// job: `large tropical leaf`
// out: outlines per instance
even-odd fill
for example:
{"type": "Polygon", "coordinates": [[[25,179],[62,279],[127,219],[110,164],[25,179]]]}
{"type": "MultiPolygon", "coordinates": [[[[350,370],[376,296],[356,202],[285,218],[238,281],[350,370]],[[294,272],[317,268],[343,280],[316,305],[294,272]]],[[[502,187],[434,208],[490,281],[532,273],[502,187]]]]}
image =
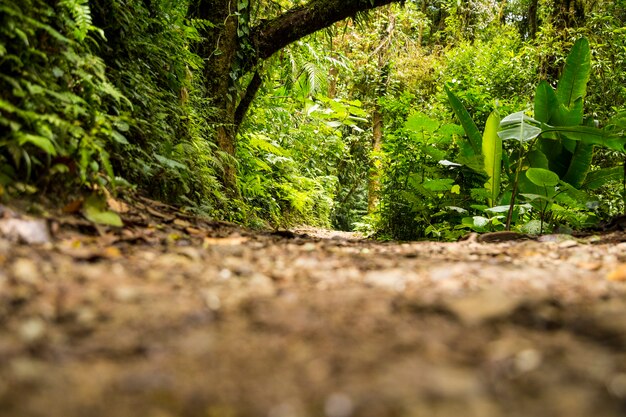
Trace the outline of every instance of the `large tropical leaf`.
{"type": "Polygon", "coordinates": [[[582,124],[584,116],[583,105],[583,99],[579,98],[568,107],[562,103],[558,103],[551,115],[550,121],[549,123],[556,126],[574,126],[582,124]]]}
{"type": "Polygon", "coordinates": [[[595,127],[585,126],[564,126],[560,127],[544,126],[544,132],[556,132],[573,141],[579,141],[586,144],[595,144],[607,147],[608,148],[622,152],[625,152],[626,137],[620,134],[616,134],[612,131],[608,130],[599,129],[595,127]]]}
{"type": "Polygon", "coordinates": [[[525,173],[527,178],[534,184],[541,187],[552,187],[556,186],[559,182],[559,176],[555,173],[549,170],[541,168],[529,168],[525,173]]]}
{"type": "Polygon", "coordinates": [[[559,104],[556,94],[554,90],[545,79],[539,83],[536,89],[534,104],[534,118],[538,121],[546,124],[551,123],[552,113],[558,108],[559,104]]]}
{"type": "Polygon", "coordinates": [[[615,181],[620,181],[620,182],[624,180],[625,172],[626,168],[621,165],[614,167],[606,168],[591,172],[587,175],[584,183],[581,188],[591,190],[595,190],[610,182],[615,181]]]}
{"type": "Polygon", "coordinates": [[[571,108],[575,101],[586,96],[586,86],[590,76],[591,68],[591,54],[588,40],[584,37],[575,42],[569,55],[568,55],[564,69],[558,84],[556,94],[560,103],[564,104],[566,107],[571,108]]]}
{"type": "Polygon", "coordinates": [[[501,178],[502,144],[502,139],[498,136],[497,132],[499,128],[500,118],[495,111],[488,117],[482,139],[482,150],[484,157],[484,162],[485,170],[489,178],[485,186],[490,193],[489,204],[492,208],[497,202],[497,198],[500,192],[501,178]]]}
{"type": "Polygon", "coordinates": [[[431,118],[420,112],[417,112],[410,115],[407,119],[405,123],[405,129],[406,129],[422,134],[420,133],[426,132],[431,134],[435,132],[439,127],[439,122],[431,118]]]}
{"type": "Polygon", "coordinates": [[[526,157],[527,160],[531,168],[540,168],[549,169],[549,161],[545,154],[539,149],[535,149],[530,151],[526,157]]]}
{"type": "Polygon", "coordinates": [[[445,90],[448,96],[449,101],[456,115],[459,119],[469,139],[471,148],[476,156],[480,155],[482,148],[482,138],[479,130],[475,123],[461,102],[447,86],[445,86],[445,90]]]}
{"type": "Polygon", "coordinates": [[[593,151],[594,145],[581,142],[578,142],[567,172],[563,179],[566,182],[576,188],[580,188],[584,182],[587,175],[590,169],[593,156],[593,151]]]}
{"type": "Polygon", "coordinates": [[[521,112],[513,113],[503,119],[500,123],[501,130],[498,134],[502,140],[517,140],[521,142],[527,142],[539,136],[542,132],[541,128],[537,127],[540,123],[536,120],[528,116],[523,111],[521,112]]]}
{"type": "Polygon", "coordinates": [[[621,134],[622,136],[626,134],[626,110],[625,110],[618,113],[609,120],[607,124],[607,129],[617,134],[621,134]]]}

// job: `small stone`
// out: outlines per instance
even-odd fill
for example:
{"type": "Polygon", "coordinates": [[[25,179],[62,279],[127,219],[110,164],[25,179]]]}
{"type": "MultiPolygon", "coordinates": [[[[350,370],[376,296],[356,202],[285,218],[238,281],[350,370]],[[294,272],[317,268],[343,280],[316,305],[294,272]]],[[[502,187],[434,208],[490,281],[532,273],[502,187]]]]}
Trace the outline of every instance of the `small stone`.
{"type": "Polygon", "coordinates": [[[268,413],[268,417],[297,417],[301,415],[300,408],[298,405],[291,402],[284,402],[270,409],[268,413]]]}
{"type": "Polygon", "coordinates": [[[97,315],[92,308],[84,307],[78,310],[76,317],[76,321],[81,324],[85,326],[90,326],[94,324],[97,318],[97,315]]]}
{"type": "Polygon", "coordinates": [[[367,273],[364,278],[364,283],[372,286],[385,288],[390,290],[403,291],[406,286],[406,276],[405,278],[406,271],[398,269],[390,269],[392,270],[372,271],[367,273]]]}
{"type": "Polygon", "coordinates": [[[120,287],[115,289],[114,296],[117,301],[124,302],[131,302],[136,301],[139,297],[139,291],[135,288],[124,286],[126,287],[120,287]]]}
{"type": "Polygon", "coordinates": [[[607,385],[609,390],[611,394],[617,397],[622,399],[626,399],[626,373],[620,373],[611,378],[611,379],[607,385]]]}
{"type": "Polygon", "coordinates": [[[579,245],[575,240],[566,240],[564,241],[559,243],[558,246],[559,248],[564,249],[575,247],[579,245]]]}
{"type": "Polygon", "coordinates": [[[617,282],[626,282],[626,263],[618,266],[610,272],[609,272],[607,276],[607,280],[617,282]]]}
{"type": "Polygon", "coordinates": [[[348,395],[341,393],[333,393],[326,399],[324,409],[325,413],[327,417],[348,417],[352,415],[354,410],[354,405],[352,399],[348,395]]]}
{"type": "Polygon", "coordinates": [[[24,219],[11,218],[0,220],[0,233],[11,240],[28,244],[40,244],[47,243],[51,241],[50,233],[48,227],[47,221],[44,219],[24,219]]]}
{"type": "Polygon", "coordinates": [[[578,268],[590,271],[595,271],[599,270],[602,266],[602,263],[598,262],[580,262],[577,264],[578,268]]]}
{"type": "Polygon", "coordinates": [[[248,284],[253,290],[257,295],[265,295],[270,296],[275,294],[275,288],[272,279],[260,273],[256,273],[249,280],[248,284]]]}
{"type": "Polygon", "coordinates": [[[31,284],[35,284],[40,276],[38,268],[36,264],[33,260],[25,258],[18,258],[14,263],[12,267],[12,271],[14,276],[17,281],[24,283],[31,284]]]}
{"type": "Polygon", "coordinates": [[[515,367],[520,373],[524,373],[532,371],[539,367],[541,364],[543,359],[541,353],[534,349],[527,349],[518,353],[515,357],[515,367]]]}
{"type": "Polygon", "coordinates": [[[230,279],[233,275],[232,271],[228,269],[224,268],[219,271],[218,276],[220,281],[226,281],[230,279]]]}
{"type": "Polygon", "coordinates": [[[44,372],[44,366],[42,362],[37,361],[27,358],[17,358],[12,360],[10,365],[12,373],[16,379],[24,382],[29,381],[33,382],[39,380],[44,372]]]}
{"type": "Polygon", "coordinates": [[[306,252],[311,252],[317,249],[317,245],[309,242],[310,243],[306,243],[302,246],[302,250],[306,252]]]}
{"type": "Polygon", "coordinates": [[[45,336],[46,326],[45,322],[38,318],[31,318],[22,323],[19,329],[19,334],[22,340],[28,344],[35,343],[41,340],[45,336]]]}
{"type": "Polygon", "coordinates": [[[447,301],[446,303],[449,309],[455,313],[464,324],[468,325],[474,325],[495,318],[507,315],[519,304],[519,300],[497,289],[489,289],[462,297],[455,298],[447,301]]]}
{"type": "Polygon", "coordinates": [[[219,310],[221,308],[222,304],[220,299],[218,295],[214,292],[210,290],[204,290],[203,293],[203,297],[205,304],[210,310],[215,311],[219,310]]]}

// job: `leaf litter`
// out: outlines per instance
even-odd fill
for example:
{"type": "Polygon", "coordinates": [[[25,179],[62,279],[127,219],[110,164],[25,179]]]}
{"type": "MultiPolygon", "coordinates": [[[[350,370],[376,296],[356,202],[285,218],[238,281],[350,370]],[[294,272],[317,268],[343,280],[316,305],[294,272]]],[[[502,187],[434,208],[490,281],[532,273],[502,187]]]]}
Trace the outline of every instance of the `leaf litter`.
{"type": "Polygon", "coordinates": [[[500,234],[453,243],[420,242],[408,243],[368,241],[357,235],[309,228],[261,233],[181,213],[170,206],[146,199],[128,202],[110,199],[98,210],[114,210],[123,222],[123,227],[97,225],[80,218],[81,204],[37,220],[3,206],[0,221],[0,416],[210,416],[326,417],[443,416],[623,416],[626,409],[626,234],[622,231],[579,238],[552,236],[538,240],[500,234]]]}

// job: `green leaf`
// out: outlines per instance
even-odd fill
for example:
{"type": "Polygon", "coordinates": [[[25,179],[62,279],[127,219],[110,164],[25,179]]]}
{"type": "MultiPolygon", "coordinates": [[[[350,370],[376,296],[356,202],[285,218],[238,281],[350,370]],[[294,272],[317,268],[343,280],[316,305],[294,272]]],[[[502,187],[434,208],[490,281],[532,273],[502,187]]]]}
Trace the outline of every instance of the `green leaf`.
{"type": "Polygon", "coordinates": [[[111,131],[111,136],[114,140],[116,142],[120,144],[127,145],[129,145],[129,143],[125,136],[118,132],[117,130],[113,129],[111,131]]]}
{"type": "Polygon", "coordinates": [[[537,137],[542,133],[542,129],[535,126],[540,123],[536,120],[528,116],[523,111],[521,112],[514,113],[504,118],[500,123],[501,130],[498,134],[502,140],[509,140],[514,139],[523,142],[527,142],[537,137]]]}
{"type": "Polygon", "coordinates": [[[20,145],[25,145],[23,144],[29,143],[41,149],[49,155],[56,156],[57,153],[53,143],[50,139],[45,137],[26,133],[18,133],[18,141],[20,145]]]}
{"type": "Polygon", "coordinates": [[[541,232],[543,224],[540,220],[534,219],[535,220],[531,220],[525,224],[521,227],[520,231],[527,234],[535,235],[539,235],[541,232]]]}
{"type": "Polygon", "coordinates": [[[581,142],[578,142],[567,172],[563,179],[566,182],[576,188],[580,188],[584,182],[586,176],[590,169],[593,156],[594,145],[581,142]]]}
{"type": "Polygon", "coordinates": [[[153,154],[155,158],[163,167],[168,167],[166,168],[177,170],[188,170],[187,166],[179,162],[174,160],[155,153],[153,154]]]}
{"type": "Polygon", "coordinates": [[[485,186],[490,192],[489,204],[492,206],[496,204],[497,198],[500,192],[502,152],[502,140],[497,133],[500,123],[500,119],[497,113],[493,112],[489,117],[486,123],[485,129],[482,140],[482,150],[484,157],[484,161],[485,171],[489,177],[489,179],[485,186]]]}
{"type": "Polygon", "coordinates": [[[626,136],[626,111],[621,111],[611,118],[607,123],[606,130],[607,130],[617,135],[626,136]]]}
{"type": "Polygon", "coordinates": [[[405,128],[418,133],[427,132],[433,134],[439,127],[439,121],[434,120],[422,113],[417,112],[410,115],[405,123],[405,128]]]}
{"type": "Polygon", "coordinates": [[[595,144],[607,147],[608,148],[622,152],[625,152],[626,137],[620,134],[616,134],[610,130],[605,130],[587,126],[568,126],[560,127],[544,126],[543,133],[554,132],[561,134],[571,140],[580,141],[586,144],[595,144]]]}
{"type": "Polygon", "coordinates": [[[444,178],[442,179],[436,179],[428,180],[424,181],[422,185],[426,189],[430,191],[436,192],[443,191],[447,191],[451,190],[454,185],[454,179],[444,178]]]}
{"type": "Polygon", "coordinates": [[[587,192],[577,189],[566,183],[560,182],[559,189],[560,193],[556,196],[556,200],[567,205],[572,208],[576,207],[580,209],[588,209],[587,204],[596,201],[587,192]]]}
{"type": "Polygon", "coordinates": [[[555,92],[548,82],[544,80],[539,83],[536,89],[534,104],[534,118],[540,122],[545,123],[550,123],[553,113],[558,106],[559,105],[557,97],[555,92]]]}
{"type": "Polygon", "coordinates": [[[540,168],[549,169],[549,162],[547,157],[540,149],[535,149],[528,153],[526,158],[531,168],[540,168]]]}
{"type": "Polygon", "coordinates": [[[558,83],[556,94],[560,103],[564,104],[567,108],[571,108],[576,101],[585,97],[587,83],[589,79],[591,70],[591,54],[588,40],[584,37],[576,41],[566,60],[565,67],[558,83]]]}
{"type": "Polygon", "coordinates": [[[584,118],[583,103],[582,98],[578,98],[570,107],[566,107],[564,104],[560,103],[556,106],[551,117],[550,123],[555,126],[576,126],[582,124],[584,118]]]}
{"type": "Polygon", "coordinates": [[[87,198],[83,204],[83,214],[87,220],[97,224],[118,227],[123,227],[123,222],[117,213],[107,210],[106,209],[106,202],[100,197],[96,195],[92,195],[87,198]]]}
{"type": "Polygon", "coordinates": [[[477,228],[483,228],[487,226],[489,224],[490,220],[487,218],[483,216],[473,216],[472,221],[472,225],[477,228]]]}
{"type": "Polygon", "coordinates": [[[606,168],[595,171],[588,173],[582,186],[582,188],[590,190],[595,190],[610,182],[617,181],[624,181],[625,169],[622,165],[614,167],[606,168]]]}
{"type": "Polygon", "coordinates": [[[509,205],[499,205],[501,206],[496,206],[488,208],[487,207],[484,211],[491,213],[505,213],[509,211],[510,207],[509,205]]]}
{"type": "Polygon", "coordinates": [[[476,156],[481,155],[482,145],[482,137],[479,130],[464,106],[458,98],[452,92],[446,85],[445,90],[448,96],[448,98],[454,112],[459,119],[468,137],[471,148],[476,156]]]}
{"type": "Polygon", "coordinates": [[[556,186],[559,182],[559,176],[555,173],[549,170],[541,168],[529,168],[526,172],[527,178],[534,184],[541,187],[551,187],[556,186]]]}

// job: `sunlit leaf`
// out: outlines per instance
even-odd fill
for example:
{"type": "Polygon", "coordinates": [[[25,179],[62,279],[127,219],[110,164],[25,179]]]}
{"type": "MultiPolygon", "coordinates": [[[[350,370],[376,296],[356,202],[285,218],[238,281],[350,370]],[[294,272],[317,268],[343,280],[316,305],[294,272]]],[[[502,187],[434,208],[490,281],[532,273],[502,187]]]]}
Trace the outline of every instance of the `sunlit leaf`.
{"type": "Polygon", "coordinates": [[[498,131],[500,123],[500,117],[494,112],[488,118],[483,135],[482,144],[482,148],[484,159],[485,170],[489,178],[485,186],[490,192],[489,204],[493,206],[496,202],[500,191],[500,184],[502,153],[502,139],[498,136],[498,131]]]}
{"type": "Polygon", "coordinates": [[[585,38],[581,38],[575,42],[567,58],[564,69],[557,86],[556,94],[560,103],[564,104],[567,108],[571,108],[576,101],[585,97],[587,83],[589,79],[591,70],[591,55],[589,41],[585,38]]]}
{"type": "Polygon", "coordinates": [[[559,176],[555,173],[549,170],[542,168],[529,168],[526,172],[527,178],[536,185],[542,187],[547,187],[556,186],[559,182],[559,176]]]}
{"type": "Polygon", "coordinates": [[[123,223],[120,217],[117,213],[106,209],[106,201],[102,198],[96,195],[91,195],[83,202],[83,213],[86,218],[93,223],[117,227],[123,227],[123,223]]]}
{"type": "Polygon", "coordinates": [[[528,116],[523,111],[521,112],[514,113],[504,118],[500,123],[501,130],[497,135],[503,140],[517,140],[521,142],[527,142],[537,137],[542,133],[542,129],[536,126],[539,122],[528,116]]]}

